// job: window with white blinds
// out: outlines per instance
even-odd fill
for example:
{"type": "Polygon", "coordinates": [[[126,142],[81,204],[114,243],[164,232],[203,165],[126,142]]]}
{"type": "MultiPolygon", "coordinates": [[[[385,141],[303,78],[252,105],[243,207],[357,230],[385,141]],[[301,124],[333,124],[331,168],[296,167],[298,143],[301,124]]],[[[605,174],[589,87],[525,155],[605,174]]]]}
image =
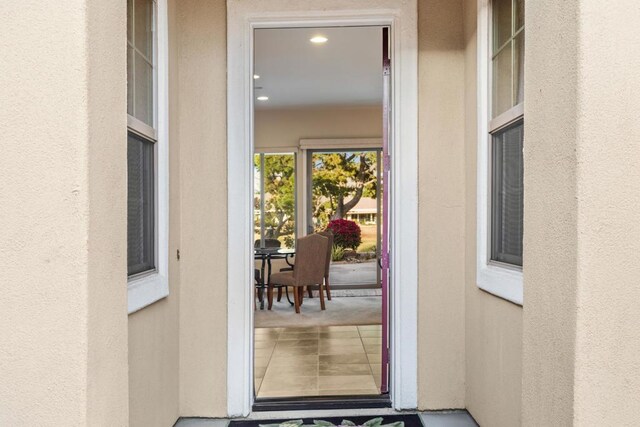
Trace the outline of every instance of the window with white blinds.
{"type": "Polygon", "coordinates": [[[523,122],[520,121],[492,135],[492,171],[491,242],[491,259],[497,261],[522,267],[523,237],[523,158],[522,154],[523,142],[523,122]]]}
{"type": "Polygon", "coordinates": [[[153,143],[130,132],[128,138],[128,212],[127,233],[128,249],[127,253],[128,265],[128,276],[155,269],[155,235],[154,231],[155,219],[154,168],[153,143]]]}
{"type": "Polygon", "coordinates": [[[156,235],[155,226],[156,207],[155,182],[157,173],[155,169],[156,162],[155,157],[157,139],[156,114],[156,67],[155,63],[156,51],[156,5],[154,0],[127,0],[127,75],[128,149],[127,155],[128,185],[128,205],[127,244],[128,275],[131,276],[155,270],[156,266],[156,235]]]}
{"type": "Polygon", "coordinates": [[[523,166],[524,120],[522,107],[524,99],[524,0],[492,0],[490,59],[491,63],[490,90],[491,98],[490,107],[491,111],[488,129],[490,136],[490,166],[490,257],[491,261],[522,267],[523,211],[523,166]]]}

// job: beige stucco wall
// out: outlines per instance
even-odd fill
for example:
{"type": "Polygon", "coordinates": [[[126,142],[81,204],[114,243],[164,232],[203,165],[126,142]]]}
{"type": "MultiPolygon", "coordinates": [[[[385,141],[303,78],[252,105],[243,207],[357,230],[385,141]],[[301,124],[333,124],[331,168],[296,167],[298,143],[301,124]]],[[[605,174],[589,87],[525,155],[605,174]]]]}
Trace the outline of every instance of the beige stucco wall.
{"type": "Polygon", "coordinates": [[[419,266],[418,361],[419,409],[463,408],[465,404],[465,264],[464,260],[465,218],[464,70],[464,52],[462,19],[462,2],[458,0],[431,0],[419,2],[419,226],[419,266]]]}
{"type": "Polygon", "coordinates": [[[577,101],[578,24],[577,19],[577,0],[563,2],[545,1],[527,5],[527,34],[526,57],[540,57],[539,61],[527,61],[526,65],[525,144],[525,213],[524,259],[527,266],[524,271],[525,291],[523,350],[523,425],[572,425],[574,417],[573,410],[576,310],[577,252],[578,241],[577,226],[578,201],[576,197],[577,101]],[[558,16],[567,17],[559,21],[558,16]]]}
{"type": "Polygon", "coordinates": [[[127,372],[126,249],[126,56],[123,47],[126,42],[126,4],[85,0],[61,2],[55,6],[35,1],[1,3],[0,72],[0,135],[0,266],[1,276],[0,311],[0,373],[0,425],[22,426],[89,425],[126,425],[128,420],[127,372]]]}
{"type": "Polygon", "coordinates": [[[480,290],[476,284],[476,210],[477,182],[476,178],[477,148],[477,7],[476,0],[464,0],[463,8],[464,14],[465,74],[465,171],[466,210],[465,214],[466,294],[465,304],[466,316],[465,338],[466,358],[465,366],[466,406],[477,421],[484,426],[520,426],[521,400],[522,308],[480,290]]]}
{"type": "Polygon", "coordinates": [[[293,109],[257,109],[254,116],[255,130],[255,149],[278,148],[295,148],[299,146],[300,139],[311,138],[380,138],[382,133],[382,111],[380,106],[360,107],[313,107],[293,109]]]}
{"type": "Polygon", "coordinates": [[[640,310],[640,222],[637,217],[640,203],[640,85],[638,74],[640,67],[640,36],[638,29],[640,6],[637,1],[621,0],[605,8],[596,1],[583,1],[579,10],[581,53],[579,57],[579,126],[577,159],[578,185],[578,231],[579,235],[575,388],[575,424],[583,426],[598,424],[609,425],[636,424],[632,420],[640,411],[640,310]]]}
{"type": "Polygon", "coordinates": [[[574,0],[564,2],[544,1],[527,3],[528,34],[527,55],[541,58],[526,64],[527,85],[525,171],[525,259],[529,266],[525,271],[523,425],[633,425],[640,407],[640,357],[640,320],[638,279],[640,272],[640,225],[637,219],[637,209],[640,204],[640,128],[637,117],[640,110],[640,88],[637,83],[637,71],[640,61],[640,37],[637,31],[640,9],[636,1],[611,2],[605,9],[599,2],[574,0]]]}
{"type": "Polygon", "coordinates": [[[169,293],[168,297],[129,316],[129,393],[130,413],[129,426],[134,427],[150,426],[171,426],[179,416],[179,320],[178,316],[180,268],[176,255],[180,242],[180,146],[177,115],[179,102],[178,83],[178,53],[177,49],[176,4],[175,0],[168,0],[169,47],[169,117],[169,193],[169,293]]]}
{"type": "Polygon", "coordinates": [[[178,52],[179,69],[178,86],[179,95],[177,120],[180,155],[181,254],[180,271],[180,414],[186,416],[226,416],[227,302],[227,281],[235,278],[227,278],[226,161],[226,4],[224,0],[182,0],[177,2],[178,52]]]}

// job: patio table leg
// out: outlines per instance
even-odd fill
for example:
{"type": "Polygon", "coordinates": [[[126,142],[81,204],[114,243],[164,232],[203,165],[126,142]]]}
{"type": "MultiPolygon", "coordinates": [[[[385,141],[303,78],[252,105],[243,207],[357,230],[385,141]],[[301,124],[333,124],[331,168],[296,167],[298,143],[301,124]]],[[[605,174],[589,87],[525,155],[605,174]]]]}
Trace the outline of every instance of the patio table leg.
{"type": "Polygon", "coordinates": [[[261,275],[262,283],[260,287],[259,293],[260,307],[261,310],[264,310],[264,297],[265,277],[265,257],[263,256],[261,261],[261,275]]]}
{"type": "Polygon", "coordinates": [[[288,301],[291,305],[294,305],[294,302],[291,301],[288,291],[288,286],[286,286],[285,289],[286,296],[288,301]]]}

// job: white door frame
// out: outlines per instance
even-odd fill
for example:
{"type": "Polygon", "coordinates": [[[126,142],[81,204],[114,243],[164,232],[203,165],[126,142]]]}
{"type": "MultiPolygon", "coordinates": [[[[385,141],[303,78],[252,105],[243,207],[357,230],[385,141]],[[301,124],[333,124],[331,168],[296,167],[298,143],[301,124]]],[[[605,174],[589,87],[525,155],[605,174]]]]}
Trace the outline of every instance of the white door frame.
{"type": "Polygon", "coordinates": [[[418,139],[417,0],[348,0],[327,0],[320,2],[292,2],[288,0],[227,0],[227,60],[228,78],[227,109],[228,141],[228,279],[227,406],[228,416],[248,416],[253,402],[253,289],[250,285],[253,281],[253,156],[253,29],[260,28],[385,25],[391,27],[392,79],[392,100],[390,149],[392,157],[390,207],[391,218],[390,237],[391,256],[390,285],[390,398],[395,409],[415,409],[417,405],[417,241],[418,219],[417,187],[418,179],[418,139]]]}

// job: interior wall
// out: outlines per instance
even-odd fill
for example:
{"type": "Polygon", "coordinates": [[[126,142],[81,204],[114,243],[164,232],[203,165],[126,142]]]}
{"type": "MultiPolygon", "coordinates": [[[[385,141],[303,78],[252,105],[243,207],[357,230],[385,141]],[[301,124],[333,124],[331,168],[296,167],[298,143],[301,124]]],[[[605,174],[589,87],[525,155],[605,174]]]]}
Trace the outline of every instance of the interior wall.
{"type": "Polygon", "coordinates": [[[313,107],[290,109],[256,109],[254,118],[255,134],[254,144],[256,149],[278,148],[289,148],[293,150],[299,147],[299,139],[312,138],[380,138],[382,134],[382,111],[381,106],[339,107],[313,107]]]}
{"type": "Polygon", "coordinates": [[[234,277],[227,277],[227,202],[226,66],[226,0],[182,0],[176,3],[179,75],[178,82],[177,130],[180,147],[180,280],[180,354],[180,414],[184,416],[217,417],[225,416],[227,412],[226,392],[227,370],[227,283],[234,277]]]}
{"type": "Polygon", "coordinates": [[[0,63],[0,135],[0,274],[1,278],[0,307],[0,426],[60,425],[128,425],[127,363],[126,200],[126,189],[126,135],[126,3],[74,0],[52,5],[39,1],[3,2],[0,8],[0,50],[4,59],[0,63]]]}
{"type": "Polygon", "coordinates": [[[461,0],[428,0],[419,2],[419,222],[419,267],[418,359],[419,409],[465,408],[465,402],[465,206],[464,82],[464,51],[461,0]]]}
{"type": "Polygon", "coordinates": [[[129,394],[130,416],[129,425],[133,427],[150,426],[168,426],[173,424],[179,415],[179,321],[178,317],[180,282],[179,264],[175,255],[180,243],[180,146],[177,115],[179,102],[178,97],[178,65],[176,0],[168,0],[169,52],[169,240],[169,296],[129,316],[129,394]]]}
{"type": "Polygon", "coordinates": [[[522,307],[513,304],[480,290],[476,284],[476,204],[477,186],[476,179],[477,131],[477,0],[463,0],[464,20],[465,66],[465,120],[466,222],[465,244],[466,262],[466,326],[465,330],[466,366],[466,407],[481,425],[492,426],[516,426],[521,424],[522,366],[522,307]]]}

